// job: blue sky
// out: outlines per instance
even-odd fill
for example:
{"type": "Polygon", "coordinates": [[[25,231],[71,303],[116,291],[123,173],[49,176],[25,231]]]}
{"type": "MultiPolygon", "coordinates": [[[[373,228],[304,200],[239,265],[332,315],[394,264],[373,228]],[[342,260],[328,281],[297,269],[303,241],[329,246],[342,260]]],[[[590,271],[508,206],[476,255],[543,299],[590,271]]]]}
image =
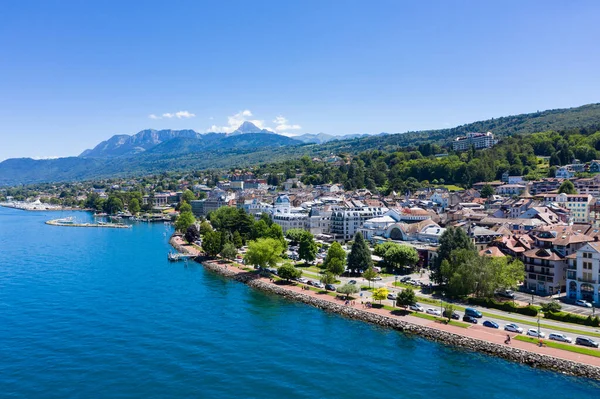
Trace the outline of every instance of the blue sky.
{"type": "Polygon", "coordinates": [[[227,130],[242,120],[254,120],[263,126],[290,134],[326,132],[336,134],[394,132],[448,127],[493,117],[600,102],[599,1],[430,1],[426,2],[329,0],[311,1],[139,1],[4,1],[0,18],[0,160],[12,157],[48,157],[76,155],[115,134],[133,134],[145,128],[165,129],[227,130]]]}

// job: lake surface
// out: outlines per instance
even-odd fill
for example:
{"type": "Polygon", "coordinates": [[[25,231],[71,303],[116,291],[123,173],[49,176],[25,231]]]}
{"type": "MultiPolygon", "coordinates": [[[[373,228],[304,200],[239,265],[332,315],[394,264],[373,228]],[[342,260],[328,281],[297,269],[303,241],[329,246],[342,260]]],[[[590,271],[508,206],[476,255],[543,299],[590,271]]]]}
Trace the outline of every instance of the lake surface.
{"type": "Polygon", "coordinates": [[[223,398],[451,398],[516,398],[544,396],[581,399],[599,397],[600,383],[534,369],[495,358],[445,346],[323,312],[307,306],[262,293],[213,274],[194,263],[171,263],[167,261],[169,229],[162,224],[137,224],[131,229],[73,228],[44,225],[45,220],[73,215],[80,221],[90,220],[89,214],[81,212],[29,212],[0,208],[0,398],[163,398],[174,397],[223,398]]]}

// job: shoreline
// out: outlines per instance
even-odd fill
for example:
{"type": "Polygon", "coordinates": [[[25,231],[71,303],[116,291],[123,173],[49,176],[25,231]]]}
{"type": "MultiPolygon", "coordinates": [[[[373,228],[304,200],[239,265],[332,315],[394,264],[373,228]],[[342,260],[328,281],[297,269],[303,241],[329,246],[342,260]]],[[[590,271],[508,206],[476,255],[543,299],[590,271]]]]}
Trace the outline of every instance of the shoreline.
{"type": "MultiPolygon", "coordinates": [[[[564,374],[592,379],[600,381],[600,367],[589,364],[535,352],[512,345],[505,345],[449,331],[453,326],[438,324],[440,326],[424,325],[434,323],[426,320],[419,321],[406,321],[410,316],[395,317],[385,314],[379,314],[374,309],[367,310],[345,305],[338,302],[331,295],[326,297],[313,291],[305,291],[296,286],[275,284],[257,275],[238,268],[235,263],[223,263],[216,260],[210,260],[198,257],[197,262],[207,269],[224,277],[229,278],[265,292],[274,294],[352,319],[366,322],[405,333],[417,335],[423,338],[449,346],[461,348],[497,357],[537,368],[541,368],[564,374]]],[[[169,242],[174,248],[181,252],[198,255],[198,251],[183,244],[181,238],[173,236],[169,242]]]]}

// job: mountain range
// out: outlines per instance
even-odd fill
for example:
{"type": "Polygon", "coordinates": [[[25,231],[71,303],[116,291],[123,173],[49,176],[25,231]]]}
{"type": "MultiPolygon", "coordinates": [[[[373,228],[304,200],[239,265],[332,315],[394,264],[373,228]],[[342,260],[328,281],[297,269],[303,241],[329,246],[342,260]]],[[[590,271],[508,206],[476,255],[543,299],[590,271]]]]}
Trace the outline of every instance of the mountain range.
{"type": "Polygon", "coordinates": [[[574,108],[558,109],[486,120],[447,129],[390,134],[333,136],[323,133],[287,137],[256,126],[250,122],[244,122],[232,133],[199,133],[192,130],[144,130],[134,135],[116,135],[90,149],[83,151],[79,156],[45,160],[35,160],[28,158],[8,159],[0,163],[0,186],[9,185],[82,180],[153,173],[169,170],[220,168],[251,165],[307,155],[311,156],[341,152],[356,153],[369,149],[393,150],[399,147],[430,142],[445,144],[454,137],[469,132],[482,132],[491,131],[498,137],[549,130],[585,129],[596,131],[600,129],[600,104],[590,104],[574,108]]]}

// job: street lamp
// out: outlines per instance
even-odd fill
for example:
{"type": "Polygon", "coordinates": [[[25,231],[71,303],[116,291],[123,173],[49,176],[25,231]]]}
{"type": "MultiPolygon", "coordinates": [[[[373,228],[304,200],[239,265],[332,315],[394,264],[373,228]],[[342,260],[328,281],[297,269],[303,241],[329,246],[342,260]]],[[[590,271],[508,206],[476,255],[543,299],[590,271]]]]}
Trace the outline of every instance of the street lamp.
{"type": "Polygon", "coordinates": [[[443,304],[444,292],[442,292],[441,295],[442,295],[440,301],[440,310],[443,317],[443,304]]]}
{"type": "Polygon", "coordinates": [[[534,303],[534,296],[535,290],[531,290],[532,299],[531,301],[531,305],[535,304],[534,303]]]}
{"type": "Polygon", "coordinates": [[[538,326],[537,331],[537,335],[539,342],[541,348],[542,345],[542,340],[540,334],[540,316],[538,312],[537,321],[537,326],[538,326]]]}

